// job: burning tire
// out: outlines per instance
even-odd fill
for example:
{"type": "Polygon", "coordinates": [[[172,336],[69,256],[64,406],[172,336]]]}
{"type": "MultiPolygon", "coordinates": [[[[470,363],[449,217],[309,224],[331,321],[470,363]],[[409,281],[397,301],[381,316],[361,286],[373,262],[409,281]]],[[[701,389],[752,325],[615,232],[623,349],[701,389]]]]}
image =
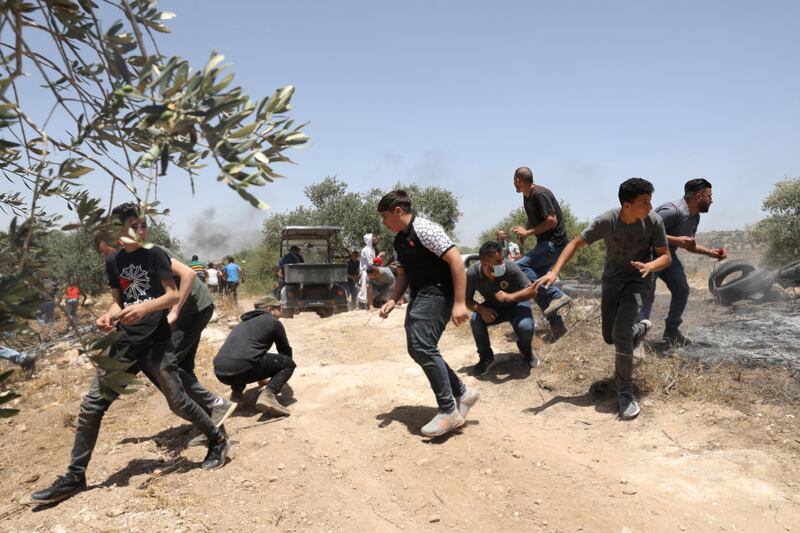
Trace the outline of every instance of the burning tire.
{"type": "Polygon", "coordinates": [[[748,275],[756,269],[751,263],[745,260],[736,259],[727,261],[721,264],[709,275],[708,284],[709,289],[712,294],[716,294],[717,290],[725,284],[725,280],[731,276],[737,273],[741,275],[733,279],[728,280],[729,284],[748,275]]]}
{"type": "Polygon", "coordinates": [[[737,301],[768,291],[775,280],[775,272],[770,271],[763,269],[758,269],[750,272],[740,278],[723,285],[716,288],[715,297],[718,303],[725,305],[730,305],[737,301]]]}

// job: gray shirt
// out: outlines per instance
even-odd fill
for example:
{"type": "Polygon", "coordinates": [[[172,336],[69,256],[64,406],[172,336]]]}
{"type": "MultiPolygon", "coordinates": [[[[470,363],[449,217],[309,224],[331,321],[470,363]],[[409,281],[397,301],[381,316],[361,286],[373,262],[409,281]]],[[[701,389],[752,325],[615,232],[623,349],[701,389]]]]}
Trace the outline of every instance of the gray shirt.
{"type": "Polygon", "coordinates": [[[474,300],[474,292],[479,292],[483,298],[485,305],[496,308],[501,307],[515,306],[520,304],[529,306],[530,302],[526,301],[522,302],[501,303],[497,301],[494,295],[498,291],[513,293],[528,287],[531,283],[529,279],[513,261],[505,260],[506,272],[503,276],[491,280],[482,272],[480,261],[474,264],[467,270],[466,295],[467,300],[474,300]]]}
{"type": "Polygon", "coordinates": [[[391,295],[391,291],[395,281],[395,277],[390,268],[386,267],[378,267],[379,273],[375,279],[369,279],[369,282],[380,299],[388,299],[391,295]]]}
{"type": "MultiPolygon", "coordinates": [[[[674,202],[667,202],[656,208],[655,211],[661,218],[664,224],[666,234],[674,237],[681,236],[685,236],[694,237],[700,220],[700,214],[690,215],[688,205],[683,197],[674,202]]],[[[670,246],[670,251],[674,254],[676,250],[676,246],[670,246]]]]}
{"type": "Polygon", "coordinates": [[[624,223],[620,217],[620,208],[615,208],[600,215],[582,232],[581,236],[588,244],[603,239],[606,245],[606,256],[603,281],[626,281],[632,279],[641,279],[641,275],[630,263],[631,261],[648,262],[653,258],[653,248],[667,247],[666,233],[662,219],[652,211],[642,220],[629,224],[624,223]]]}

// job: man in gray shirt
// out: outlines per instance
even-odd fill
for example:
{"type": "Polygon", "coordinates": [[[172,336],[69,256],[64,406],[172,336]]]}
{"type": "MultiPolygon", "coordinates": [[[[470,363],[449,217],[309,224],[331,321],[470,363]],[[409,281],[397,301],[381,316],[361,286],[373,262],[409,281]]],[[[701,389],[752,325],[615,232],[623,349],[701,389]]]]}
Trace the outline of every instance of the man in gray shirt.
{"type": "Polygon", "coordinates": [[[651,202],[653,190],[652,183],[640,178],[631,178],[621,184],[618,195],[622,207],[613,209],[600,215],[577,237],[568,244],[551,271],[540,278],[534,285],[547,287],[554,283],[560,271],[573,256],[576,250],[601,239],[606,243],[607,252],[602,282],[601,311],[603,340],[615,346],[615,377],[617,382],[620,418],[625,420],[635,418],[641,412],[633,390],[633,350],[642,340],[651,326],[648,320],[638,320],[642,302],[649,290],[649,279],[652,274],[668,267],[671,262],[663,220],[653,212],[651,202]]]}
{"type": "Polygon", "coordinates": [[[517,346],[524,359],[526,365],[531,368],[538,366],[539,361],[534,352],[532,345],[534,330],[534,321],[529,299],[535,297],[535,291],[526,297],[512,298],[528,287],[532,287],[530,280],[514,262],[504,259],[502,246],[498,242],[490,241],[481,246],[479,253],[479,262],[472,265],[467,271],[466,292],[466,306],[473,311],[471,318],[471,328],[479,356],[479,360],[472,370],[473,375],[478,376],[486,374],[494,359],[488,332],[488,326],[510,321],[517,338],[517,346]],[[479,304],[474,299],[476,291],[481,294],[484,302],[479,304]],[[495,296],[501,290],[505,301],[499,301],[495,296]]]}
{"type": "Polygon", "coordinates": [[[367,299],[368,309],[371,310],[375,307],[381,307],[391,296],[392,292],[392,288],[395,282],[395,277],[390,268],[386,267],[371,266],[366,269],[366,274],[368,278],[367,289],[368,294],[367,299]]]}
{"type": "Polygon", "coordinates": [[[684,189],[684,196],[677,201],[664,203],[655,210],[664,223],[670,250],[673,260],[670,266],[652,277],[650,289],[645,299],[640,316],[641,319],[649,319],[655,295],[656,278],[660,278],[665,283],[671,294],[669,311],[665,321],[664,339],[677,346],[685,346],[691,344],[691,340],[684,335],[679,329],[684,311],[688,301],[689,287],[683,266],[676,253],[678,247],[692,253],[704,255],[719,260],[725,259],[726,252],[723,248],[709,249],[700,245],[694,240],[701,214],[708,212],[712,202],[712,186],[706,179],[696,178],[686,182],[684,189]]]}

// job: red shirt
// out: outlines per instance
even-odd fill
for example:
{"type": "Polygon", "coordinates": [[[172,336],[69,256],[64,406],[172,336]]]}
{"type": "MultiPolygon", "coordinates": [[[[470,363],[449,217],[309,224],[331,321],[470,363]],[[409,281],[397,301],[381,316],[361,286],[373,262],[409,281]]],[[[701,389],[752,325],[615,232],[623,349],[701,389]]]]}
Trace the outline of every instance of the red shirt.
{"type": "Polygon", "coordinates": [[[79,288],[74,285],[70,285],[66,287],[66,298],[69,299],[78,299],[79,297],[79,288]]]}

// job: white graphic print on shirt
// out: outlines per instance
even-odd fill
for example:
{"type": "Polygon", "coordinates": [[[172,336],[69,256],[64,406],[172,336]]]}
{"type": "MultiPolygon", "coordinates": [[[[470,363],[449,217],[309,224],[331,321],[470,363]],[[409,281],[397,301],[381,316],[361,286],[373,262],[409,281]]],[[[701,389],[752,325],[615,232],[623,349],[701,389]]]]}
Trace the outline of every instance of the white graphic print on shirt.
{"type": "Polygon", "coordinates": [[[149,273],[139,265],[131,264],[122,269],[119,280],[120,285],[125,297],[124,307],[153,299],[150,295],[150,282],[149,273]]]}

